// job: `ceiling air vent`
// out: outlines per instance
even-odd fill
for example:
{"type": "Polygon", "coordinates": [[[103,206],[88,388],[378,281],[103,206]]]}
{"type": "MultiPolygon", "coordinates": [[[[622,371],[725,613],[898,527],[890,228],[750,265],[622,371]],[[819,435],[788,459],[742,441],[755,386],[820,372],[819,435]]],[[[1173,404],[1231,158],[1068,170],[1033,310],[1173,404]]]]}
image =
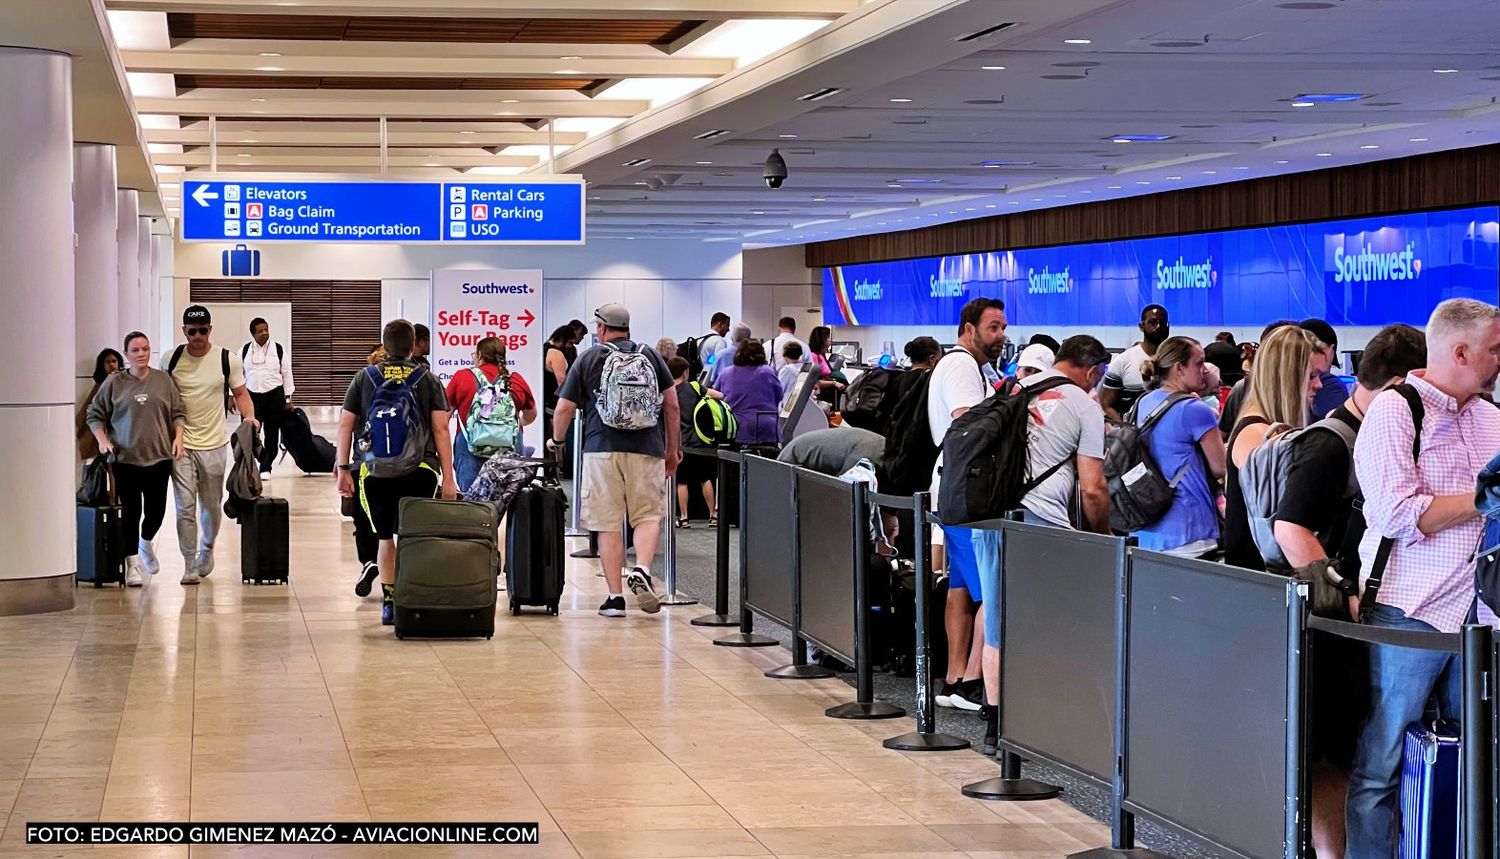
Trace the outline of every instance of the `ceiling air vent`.
{"type": "Polygon", "coordinates": [[[842,92],[844,88],[826,87],[821,89],[810,92],[797,97],[797,101],[812,102],[822,100],[842,92]]]}
{"type": "Polygon", "coordinates": [[[970,42],[979,40],[994,34],[1016,26],[1015,22],[1008,22],[999,24],[965,35],[956,38],[955,41],[962,42],[970,42]]]}
{"type": "Polygon", "coordinates": [[[652,160],[649,158],[638,158],[625,162],[624,162],[622,166],[631,167],[636,167],[643,166],[652,160]]]}
{"type": "Polygon", "coordinates": [[[722,129],[718,129],[708,131],[695,135],[693,139],[698,140],[710,140],[727,135],[730,131],[722,129]]]}

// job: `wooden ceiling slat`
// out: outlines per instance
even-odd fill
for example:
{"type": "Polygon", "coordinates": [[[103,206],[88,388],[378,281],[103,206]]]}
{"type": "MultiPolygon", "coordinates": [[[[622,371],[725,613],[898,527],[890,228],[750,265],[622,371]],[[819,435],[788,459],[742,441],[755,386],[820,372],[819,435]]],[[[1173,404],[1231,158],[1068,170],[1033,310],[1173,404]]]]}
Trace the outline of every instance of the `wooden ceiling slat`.
{"type": "Polygon", "coordinates": [[[178,94],[196,89],[323,89],[346,90],[517,90],[580,91],[601,83],[597,78],[417,78],[393,77],[328,77],[308,76],[179,74],[175,76],[178,94]]]}
{"type": "Polygon", "coordinates": [[[415,42],[613,44],[668,44],[696,27],[702,22],[671,19],[629,20],[597,19],[531,19],[328,16],[265,14],[168,13],[169,36],[175,41],[200,38],[263,40],[380,41],[415,42]]]}

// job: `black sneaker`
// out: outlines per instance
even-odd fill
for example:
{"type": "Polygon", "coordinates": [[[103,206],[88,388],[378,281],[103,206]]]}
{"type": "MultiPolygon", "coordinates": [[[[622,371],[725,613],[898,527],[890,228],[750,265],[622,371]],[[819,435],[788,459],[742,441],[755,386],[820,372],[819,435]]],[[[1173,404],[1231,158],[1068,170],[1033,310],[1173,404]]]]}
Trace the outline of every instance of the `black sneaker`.
{"type": "Polygon", "coordinates": [[[997,753],[998,739],[998,720],[996,711],[991,708],[985,708],[990,710],[986,717],[987,724],[981,747],[982,754],[986,756],[993,756],[997,753]]]}
{"type": "Polygon", "coordinates": [[[600,607],[598,612],[601,616],[610,617],[622,617],[626,616],[626,604],[623,596],[617,596],[613,597],[608,597],[600,607]]]}
{"type": "Polygon", "coordinates": [[[638,607],[645,613],[654,614],[660,611],[660,601],[652,585],[651,576],[641,566],[636,566],[624,575],[625,583],[635,596],[638,602],[638,607]]]}
{"type": "Polygon", "coordinates": [[[355,594],[361,598],[369,596],[372,591],[372,584],[379,575],[379,569],[377,563],[371,562],[364,565],[361,575],[354,588],[355,594]]]}
{"type": "Polygon", "coordinates": [[[984,690],[982,680],[975,679],[959,681],[949,699],[949,706],[958,709],[977,712],[984,706],[984,690]]]}

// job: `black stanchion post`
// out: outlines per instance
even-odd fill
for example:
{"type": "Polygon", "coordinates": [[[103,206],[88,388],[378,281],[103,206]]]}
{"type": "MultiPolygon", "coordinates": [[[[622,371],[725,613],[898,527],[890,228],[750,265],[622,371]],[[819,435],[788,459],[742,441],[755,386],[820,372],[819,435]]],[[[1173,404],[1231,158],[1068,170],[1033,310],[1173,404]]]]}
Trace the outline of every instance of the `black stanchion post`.
{"type": "Polygon", "coordinates": [[[931,564],[931,532],[925,518],[930,501],[929,493],[916,493],[912,498],[914,537],[914,586],[915,646],[914,657],[916,692],[916,731],[886,739],[883,744],[886,748],[904,751],[949,751],[970,748],[969,740],[937,732],[935,698],[932,682],[930,662],[930,642],[927,624],[932,577],[931,564]]]}
{"type": "Polygon", "coordinates": [[[764,676],[781,680],[798,679],[826,679],[835,676],[834,672],[820,666],[807,664],[807,648],[802,636],[801,610],[802,606],[802,570],[800,552],[800,531],[797,524],[799,509],[799,495],[796,481],[793,480],[789,507],[790,515],[790,534],[793,547],[792,554],[794,561],[791,572],[792,586],[790,619],[791,649],[792,660],[790,664],[765,671],[764,676]]]}
{"type": "Polygon", "coordinates": [[[588,538],[588,543],[586,547],[575,551],[570,554],[570,557],[580,559],[593,559],[599,557],[598,548],[598,533],[590,530],[587,534],[588,538]]]}
{"type": "Polygon", "coordinates": [[[825,715],[833,718],[870,720],[877,719],[898,718],[905,715],[905,710],[897,706],[875,700],[873,688],[873,668],[869,657],[868,590],[866,581],[867,573],[867,555],[870,546],[868,488],[865,483],[854,483],[854,554],[856,701],[833,707],[825,711],[825,715]]]}
{"type": "MultiPolygon", "coordinates": [[[[1063,791],[1060,787],[1021,777],[1021,757],[1003,746],[1005,736],[1003,723],[1004,703],[1004,685],[1002,684],[1001,699],[997,716],[1001,723],[999,735],[1003,745],[1000,753],[1001,775],[966,785],[962,789],[963,795],[973,798],[996,801],[1032,801],[1056,798],[1063,791]]],[[[1002,539],[1000,563],[1000,598],[998,606],[987,606],[986,611],[998,609],[1002,612],[1002,655],[1004,645],[1005,625],[1003,621],[1005,584],[1004,543],[1002,539]]],[[[1006,518],[1019,519],[1020,514],[1012,512],[1006,518]]]]}
{"type": "Polygon", "coordinates": [[[730,647],[749,647],[772,646],[779,644],[777,639],[753,633],[753,614],[749,608],[748,587],[748,545],[750,537],[748,531],[747,456],[742,455],[739,462],[739,509],[740,527],[739,550],[740,633],[714,640],[714,645],[730,647]]]}
{"type": "MultiPolygon", "coordinates": [[[[718,515],[718,523],[716,527],[716,556],[714,613],[694,618],[689,622],[693,625],[711,627],[726,627],[738,625],[739,621],[729,614],[729,582],[730,524],[727,516],[718,515]]],[[[728,484],[728,459],[716,450],[715,454],[718,483],[716,495],[716,515],[722,512],[722,492],[728,484]]]]}
{"type": "Polygon", "coordinates": [[[1494,806],[1496,798],[1491,790],[1494,765],[1493,757],[1495,734],[1493,703],[1494,687],[1491,671],[1494,657],[1494,636],[1491,627],[1479,625],[1465,625],[1461,634],[1462,702],[1463,709],[1461,739],[1463,850],[1464,859],[1483,859],[1494,856],[1494,806]]]}

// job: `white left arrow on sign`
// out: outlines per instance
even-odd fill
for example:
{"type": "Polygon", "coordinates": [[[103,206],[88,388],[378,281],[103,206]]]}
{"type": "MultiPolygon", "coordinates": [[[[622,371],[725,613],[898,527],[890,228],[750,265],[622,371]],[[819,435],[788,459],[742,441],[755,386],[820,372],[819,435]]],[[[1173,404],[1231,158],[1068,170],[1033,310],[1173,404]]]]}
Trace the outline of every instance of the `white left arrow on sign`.
{"type": "Polygon", "coordinates": [[[209,191],[209,185],[205,184],[200,184],[192,194],[192,198],[202,207],[206,207],[210,204],[207,201],[220,198],[218,193],[209,191]]]}

